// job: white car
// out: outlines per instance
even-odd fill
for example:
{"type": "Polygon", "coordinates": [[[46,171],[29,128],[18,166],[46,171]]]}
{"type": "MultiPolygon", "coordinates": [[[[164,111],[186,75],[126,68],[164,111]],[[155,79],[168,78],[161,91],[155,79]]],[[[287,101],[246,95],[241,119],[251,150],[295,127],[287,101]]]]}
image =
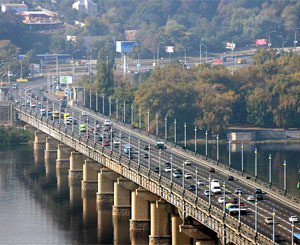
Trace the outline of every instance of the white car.
{"type": "Polygon", "coordinates": [[[83,117],[87,117],[87,116],[86,112],[82,112],[81,115],[83,117]]]}
{"type": "Polygon", "coordinates": [[[289,219],[290,223],[291,222],[297,223],[298,221],[298,217],[296,216],[290,216],[289,219]]]}
{"type": "Polygon", "coordinates": [[[171,172],[171,167],[167,167],[163,170],[165,170],[165,172],[171,172]]]}
{"type": "Polygon", "coordinates": [[[191,161],[189,160],[185,160],[184,163],[184,165],[189,165],[187,166],[191,165],[191,161]]]}
{"type": "Polygon", "coordinates": [[[223,204],[224,202],[224,197],[219,197],[218,199],[218,203],[223,204]]]}
{"type": "Polygon", "coordinates": [[[184,175],[185,179],[191,179],[192,177],[193,176],[189,173],[185,173],[184,175]]]}
{"type": "Polygon", "coordinates": [[[111,126],[111,124],[110,120],[105,120],[103,124],[105,126],[111,126]]]}
{"type": "Polygon", "coordinates": [[[252,195],[248,195],[247,198],[248,201],[255,201],[255,197],[252,195]]]}
{"type": "Polygon", "coordinates": [[[197,184],[200,186],[202,186],[206,184],[201,180],[199,180],[197,184]]]}
{"type": "MultiPolygon", "coordinates": [[[[204,192],[205,196],[209,196],[210,191],[209,190],[205,190],[204,192]]],[[[213,193],[210,194],[213,195],[213,193]]]]}

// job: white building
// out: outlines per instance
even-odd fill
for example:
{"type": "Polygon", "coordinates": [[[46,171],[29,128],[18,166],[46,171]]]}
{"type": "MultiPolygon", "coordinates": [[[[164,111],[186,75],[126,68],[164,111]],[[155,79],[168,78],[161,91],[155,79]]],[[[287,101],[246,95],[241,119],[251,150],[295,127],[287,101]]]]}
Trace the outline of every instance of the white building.
{"type": "Polygon", "coordinates": [[[85,11],[89,16],[93,16],[97,15],[97,4],[96,4],[91,0],[79,0],[75,2],[74,2],[72,6],[72,8],[77,10],[80,11],[85,11]]]}
{"type": "Polygon", "coordinates": [[[27,11],[28,10],[28,6],[25,4],[2,4],[1,7],[1,11],[4,12],[11,12],[20,13],[24,11],[27,11]]]}

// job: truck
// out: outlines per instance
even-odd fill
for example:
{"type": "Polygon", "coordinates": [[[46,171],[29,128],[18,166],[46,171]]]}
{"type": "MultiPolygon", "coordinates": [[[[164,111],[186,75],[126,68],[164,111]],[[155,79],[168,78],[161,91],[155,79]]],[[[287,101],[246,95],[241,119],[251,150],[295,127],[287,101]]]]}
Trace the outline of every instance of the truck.
{"type": "Polygon", "coordinates": [[[241,58],[237,60],[237,63],[240,64],[246,64],[246,60],[242,58],[241,58]]]}
{"type": "Polygon", "coordinates": [[[165,142],[160,141],[156,141],[156,143],[155,148],[158,149],[166,149],[166,147],[164,143],[165,142]]]}
{"type": "Polygon", "coordinates": [[[221,188],[218,180],[214,179],[211,181],[210,187],[211,185],[211,192],[215,194],[217,194],[221,193],[221,188]]]}

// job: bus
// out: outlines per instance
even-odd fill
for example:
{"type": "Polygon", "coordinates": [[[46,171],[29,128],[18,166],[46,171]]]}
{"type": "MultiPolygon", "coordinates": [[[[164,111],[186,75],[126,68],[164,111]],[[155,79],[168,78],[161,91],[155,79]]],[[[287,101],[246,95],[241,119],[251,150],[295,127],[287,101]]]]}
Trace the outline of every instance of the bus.
{"type": "Polygon", "coordinates": [[[299,245],[300,243],[300,233],[294,233],[293,236],[294,241],[293,245],[299,245]]]}
{"type": "Polygon", "coordinates": [[[53,111],[52,114],[54,119],[58,119],[60,115],[59,111],[53,111]]]}
{"type": "Polygon", "coordinates": [[[128,144],[127,144],[125,145],[124,146],[124,152],[125,154],[129,154],[130,151],[132,151],[132,146],[128,144]]]}

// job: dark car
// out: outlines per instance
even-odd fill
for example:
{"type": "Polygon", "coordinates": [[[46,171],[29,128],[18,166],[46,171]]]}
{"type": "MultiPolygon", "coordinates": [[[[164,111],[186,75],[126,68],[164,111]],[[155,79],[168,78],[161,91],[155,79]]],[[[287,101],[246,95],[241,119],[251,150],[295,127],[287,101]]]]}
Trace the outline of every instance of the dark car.
{"type": "Polygon", "coordinates": [[[171,163],[170,162],[166,162],[165,165],[166,169],[168,167],[171,167],[171,163]]]}
{"type": "Polygon", "coordinates": [[[149,150],[149,145],[145,145],[144,148],[144,150],[149,150]]]}
{"type": "Polygon", "coordinates": [[[155,167],[154,171],[155,173],[159,173],[159,167],[155,167]]]}
{"type": "Polygon", "coordinates": [[[256,193],[255,196],[258,200],[262,200],[263,199],[263,195],[260,193],[256,193]]]}
{"type": "Polygon", "coordinates": [[[209,168],[209,172],[215,172],[215,169],[213,168],[209,168]]]}
{"type": "Polygon", "coordinates": [[[230,181],[234,181],[234,177],[232,176],[228,176],[228,180],[230,181]]]}
{"type": "Polygon", "coordinates": [[[148,153],[145,153],[143,157],[143,158],[148,159],[149,157],[148,153]]]}
{"type": "Polygon", "coordinates": [[[188,188],[188,190],[193,191],[195,191],[196,190],[196,186],[194,185],[190,185],[188,188]]]}
{"type": "Polygon", "coordinates": [[[282,240],[280,235],[275,235],[275,242],[281,242],[282,240]]]}
{"type": "Polygon", "coordinates": [[[256,188],[254,191],[255,194],[262,194],[262,190],[260,188],[256,188]]]}

